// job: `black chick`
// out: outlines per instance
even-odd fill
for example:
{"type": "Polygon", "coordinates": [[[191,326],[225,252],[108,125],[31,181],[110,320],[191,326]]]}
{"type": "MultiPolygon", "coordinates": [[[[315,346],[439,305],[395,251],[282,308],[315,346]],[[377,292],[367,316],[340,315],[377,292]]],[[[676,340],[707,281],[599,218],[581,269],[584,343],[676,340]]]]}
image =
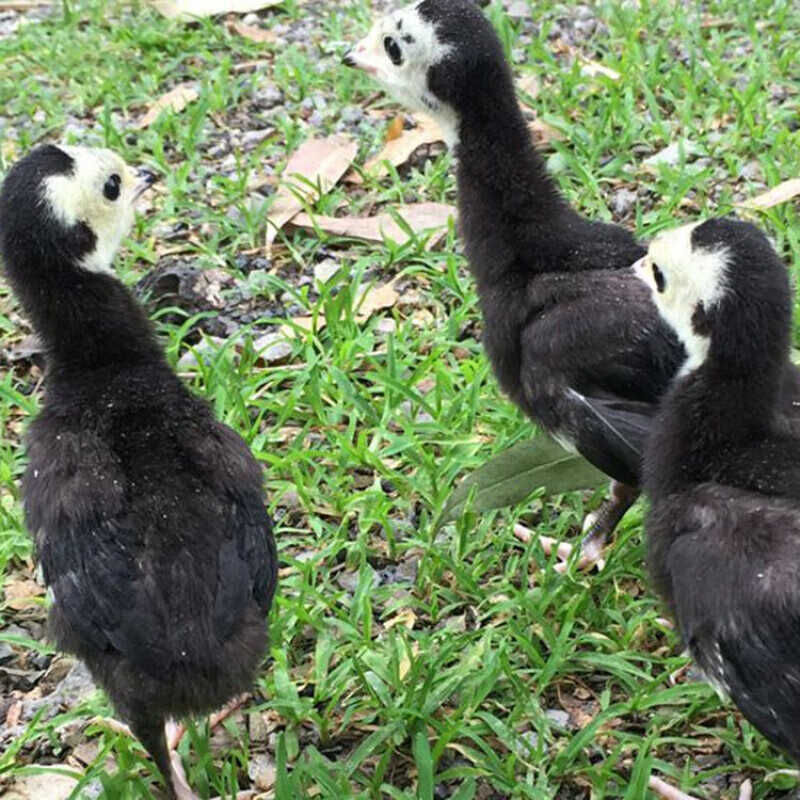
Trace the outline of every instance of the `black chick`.
{"type": "MultiPolygon", "coordinates": [[[[656,312],[652,302],[629,268],[646,250],[620,226],[590,221],[577,213],[561,195],[534,146],[515,94],[513,79],[496,32],[472,0],[422,0],[377,21],[368,35],[344,56],[344,64],[366,70],[396,99],[413,109],[426,111],[436,119],[456,154],[459,209],[467,258],[478,287],[484,321],[483,341],[501,387],[520,408],[567,447],[576,451],[612,478],[611,500],[587,520],[586,555],[598,556],[603,542],[638,496],[644,443],[659,401],[686,357],[682,345],[656,312]]],[[[800,397],[800,372],[786,372],[795,397],[800,397]]]]}
{"type": "Polygon", "coordinates": [[[746,717],[770,740],[800,761],[800,562],[800,437],[789,429],[780,413],[782,373],[790,347],[792,302],[787,270],[763,234],[752,225],[722,218],[657,236],[636,272],[651,288],[660,313],[675,328],[689,355],[681,377],[665,397],[646,451],[644,486],[653,503],[646,522],[648,558],[656,588],[673,611],[686,646],[711,683],[731,697],[746,717]]]}
{"type": "Polygon", "coordinates": [[[46,391],[41,412],[31,425],[27,440],[29,464],[22,483],[27,520],[53,601],[48,628],[58,647],[83,659],[120,714],[154,758],[173,796],[192,796],[180,774],[174,782],[164,732],[165,719],[214,710],[251,686],[266,649],[268,613],[276,586],[277,554],[263,495],[261,470],[240,436],[215,419],[208,404],[190,393],[169,367],[144,311],[111,271],[113,256],[133,221],[135,201],[150,181],[137,184],[133,172],[112,151],[50,146],[36,148],[9,171],[0,193],[0,252],[10,284],[46,348],[46,391]]]}

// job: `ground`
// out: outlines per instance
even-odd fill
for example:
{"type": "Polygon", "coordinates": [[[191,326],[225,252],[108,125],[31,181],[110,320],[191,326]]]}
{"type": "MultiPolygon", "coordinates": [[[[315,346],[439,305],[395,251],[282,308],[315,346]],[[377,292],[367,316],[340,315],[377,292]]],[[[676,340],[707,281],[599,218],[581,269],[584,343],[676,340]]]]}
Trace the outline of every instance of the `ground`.
{"type": "MultiPolygon", "coordinates": [[[[498,392],[480,345],[481,325],[474,289],[452,224],[434,247],[426,235],[380,245],[287,224],[267,250],[265,216],[289,156],[308,138],[337,135],[357,145],[355,168],[328,192],[305,200],[309,212],[336,217],[366,216],[422,201],[455,204],[450,157],[440,145],[425,145],[405,164],[387,171],[362,169],[388,138],[407,134],[413,125],[362,76],[340,66],[341,55],[383,3],[285,0],[244,19],[239,14],[191,24],[165,18],[145,4],[65,3],[19,13],[0,1],[0,172],[40,140],[104,143],[163,176],[119,262],[120,275],[146,300],[180,373],[250,444],[263,465],[281,553],[280,592],[272,614],[271,652],[251,699],[212,734],[198,722],[179,746],[192,784],[203,798],[254,787],[265,798],[643,799],[651,772],[705,798],[733,798],[745,777],[753,780],[756,798],[800,797],[786,761],[691,672],[646,580],[640,506],[629,514],[601,573],[555,572],[535,541],[523,545],[512,533],[519,520],[550,536],[575,540],[583,513],[599,501],[598,493],[530,500],[512,509],[466,517],[437,531],[437,515],[460,478],[535,430],[498,392]],[[196,90],[197,98],[141,128],[142,118],[157,99],[180,83],[196,90]]],[[[784,2],[601,2],[588,4],[496,1],[488,8],[519,74],[520,95],[564,192],[587,215],[624,223],[645,237],[681,219],[724,212],[795,175],[800,161],[800,6],[784,2]]],[[[0,787],[14,797],[148,798],[156,779],[139,746],[95,720],[113,713],[78,665],[54,653],[42,639],[46,599],[37,579],[17,486],[25,461],[19,440],[42,395],[42,359],[5,286],[0,285],[0,723],[0,787]]],[[[791,201],[751,214],[774,236],[794,272],[800,232],[796,208],[791,201]]]]}

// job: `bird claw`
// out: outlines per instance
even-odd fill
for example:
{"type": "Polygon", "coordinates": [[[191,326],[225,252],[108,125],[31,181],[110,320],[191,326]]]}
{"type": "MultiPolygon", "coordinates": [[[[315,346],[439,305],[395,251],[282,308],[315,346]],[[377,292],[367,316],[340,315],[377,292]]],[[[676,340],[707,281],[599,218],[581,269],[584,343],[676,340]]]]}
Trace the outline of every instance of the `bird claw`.
{"type": "MultiPolygon", "coordinates": [[[[514,528],[514,534],[521,542],[529,543],[537,537],[543,551],[548,557],[555,553],[559,562],[555,564],[554,569],[557,573],[563,574],[568,568],[574,546],[566,542],[561,542],[551,537],[545,536],[538,536],[532,531],[523,525],[517,524],[514,528]]],[[[577,568],[581,570],[596,566],[600,571],[605,565],[605,561],[601,558],[602,550],[587,552],[581,544],[581,553],[576,564],[577,568]]]]}

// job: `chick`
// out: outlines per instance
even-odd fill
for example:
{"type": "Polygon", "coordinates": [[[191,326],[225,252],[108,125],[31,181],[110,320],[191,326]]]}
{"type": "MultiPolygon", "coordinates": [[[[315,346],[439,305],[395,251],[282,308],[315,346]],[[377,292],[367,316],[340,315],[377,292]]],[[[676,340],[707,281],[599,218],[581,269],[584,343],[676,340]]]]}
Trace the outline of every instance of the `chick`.
{"type": "Polygon", "coordinates": [[[758,228],[729,219],[715,219],[662,234],[655,239],[635,272],[650,289],[662,318],[674,329],[689,353],[678,379],[663,401],[646,450],[644,487],[652,502],[646,525],[648,560],[656,588],[672,610],[688,650],[713,686],[732,698],[744,715],[771,741],[800,762],[800,647],[796,637],[800,612],[800,439],[781,414],[781,387],[790,345],[792,299],[786,267],[758,228]]]}
{"type": "Polygon", "coordinates": [[[48,632],[59,648],[83,659],[122,717],[156,761],[171,796],[193,797],[179,771],[173,776],[164,731],[165,719],[212,711],[251,686],[266,649],[268,613],[276,587],[277,554],[263,493],[261,469],[240,436],[216,420],[207,402],[191,394],[171,370],[142,308],[112,271],[112,259],[133,221],[135,202],[152,180],[140,179],[111,151],[47,145],[36,149],[12,167],[0,190],[0,253],[7,278],[46,350],[46,389],[42,409],[27,433],[29,464],[22,483],[26,518],[52,599],[48,632]]]}
{"type": "MultiPolygon", "coordinates": [[[[609,501],[585,520],[584,564],[598,560],[605,540],[638,497],[644,446],[658,402],[686,358],[684,348],[657,313],[651,300],[628,267],[646,251],[623,227],[585,219],[566,202],[532,142],[499,37],[473,0],[419,0],[376,21],[370,32],[345,55],[344,64],[366,71],[392,96],[412,110],[426,112],[437,121],[455,155],[459,207],[465,250],[478,290],[484,323],[483,341],[501,388],[526,414],[570,450],[576,451],[612,478],[609,501]]],[[[800,371],[786,370],[786,413],[800,418],[800,371]]],[[[518,527],[520,539],[531,533],[518,527]]]]}

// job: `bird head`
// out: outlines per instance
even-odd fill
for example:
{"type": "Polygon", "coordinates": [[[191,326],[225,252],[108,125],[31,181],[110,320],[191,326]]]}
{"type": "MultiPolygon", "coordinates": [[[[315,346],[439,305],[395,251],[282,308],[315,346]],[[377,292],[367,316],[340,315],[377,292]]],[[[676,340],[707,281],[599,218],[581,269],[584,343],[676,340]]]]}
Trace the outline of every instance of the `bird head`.
{"type": "Polygon", "coordinates": [[[477,87],[493,83],[499,67],[505,79],[507,70],[502,45],[490,22],[479,9],[475,0],[418,0],[413,3],[377,20],[367,35],[346,53],[343,59],[345,65],[365,71],[391,96],[412,111],[423,111],[432,115],[445,131],[456,126],[458,116],[477,87]]]}
{"type": "Polygon", "coordinates": [[[12,262],[24,253],[30,254],[36,263],[65,263],[94,272],[109,272],[117,249],[134,222],[136,200],[156,180],[152,173],[141,170],[136,172],[111,150],[65,146],[45,145],[35,149],[13,166],[4,180],[0,196],[0,244],[8,269],[13,269],[12,262]]]}
{"type": "Polygon", "coordinates": [[[785,266],[763,233],[753,225],[729,218],[721,218],[683,226],[660,234],[651,241],[647,255],[633,266],[635,274],[649,286],[659,313],[675,331],[687,350],[688,358],[682,370],[684,374],[702,365],[710,356],[724,360],[728,369],[748,369],[747,358],[755,358],[759,348],[766,352],[774,345],[782,348],[790,316],[791,298],[785,266]]]}

